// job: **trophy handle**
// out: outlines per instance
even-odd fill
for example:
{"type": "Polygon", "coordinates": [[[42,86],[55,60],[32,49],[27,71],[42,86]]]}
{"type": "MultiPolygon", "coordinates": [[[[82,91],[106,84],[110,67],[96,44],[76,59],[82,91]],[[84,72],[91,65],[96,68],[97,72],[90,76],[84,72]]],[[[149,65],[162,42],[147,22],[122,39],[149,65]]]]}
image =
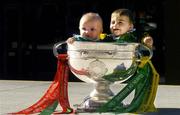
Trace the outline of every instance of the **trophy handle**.
{"type": "Polygon", "coordinates": [[[66,49],[67,44],[66,41],[60,41],[62,42],[58,42],[54,44],[53,49],[53,53],[56,58],[60,53],[61,50],[61,53],[66,53],[67,51],[67,47],[66,49]],[[65,48],[64,49],[64,47],[65,47],[65,48]],[[59,52],[58,53],[58,51],[59,51],[59,52]]]}
{"type": "Polygon", "coordinates": [[[136,58],[137,56],[136,60],[137,62],[141,62],[142,57],[148,57],[145,59],[150,60],[152,58],[153,54],[153,50],[150,48],[142,44],[139,44],[139,45],[136,52],[137,52],[136,56],[137,54],[136,58]],[[148,55],[144,55],[143,52],[145,52],[146,50],[146,54],[148,50],[148,55]]]}

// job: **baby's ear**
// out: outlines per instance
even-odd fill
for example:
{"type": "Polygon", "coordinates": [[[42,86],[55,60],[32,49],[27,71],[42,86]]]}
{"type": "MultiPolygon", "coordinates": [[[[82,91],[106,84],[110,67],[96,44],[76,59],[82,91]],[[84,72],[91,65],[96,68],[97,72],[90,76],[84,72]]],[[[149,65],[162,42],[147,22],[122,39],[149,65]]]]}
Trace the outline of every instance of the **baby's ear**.
{"type": "Polygon", "coordinates": [[[134,26],[132,23],[130,26],[130,30],[133,30],[134,26]]]}

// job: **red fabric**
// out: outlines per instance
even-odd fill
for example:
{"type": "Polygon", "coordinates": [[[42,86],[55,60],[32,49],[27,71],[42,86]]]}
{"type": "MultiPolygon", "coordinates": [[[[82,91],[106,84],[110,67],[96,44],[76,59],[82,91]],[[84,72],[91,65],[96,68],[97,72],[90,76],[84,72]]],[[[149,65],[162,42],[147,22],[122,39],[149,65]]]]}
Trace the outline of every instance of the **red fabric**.
{"type": "Polygon", "coordinates": [[[57,100],[58,100],[62,108],[62,112],[60,113],[69,113],[74,112],[72,108],[70,106],[68,96],[68,75],[69,69],[67,63],[67,54],[61,54],[56,58],[58,58],[58,62],[57,71],[55,75],[54,80],[50,86],[49,88],[41,99],[31,106],[25,109],[18,112],[12,113],[9,114],[32,114],[40,112],[47,108],[47,107],[51,105],[57,100]]]}

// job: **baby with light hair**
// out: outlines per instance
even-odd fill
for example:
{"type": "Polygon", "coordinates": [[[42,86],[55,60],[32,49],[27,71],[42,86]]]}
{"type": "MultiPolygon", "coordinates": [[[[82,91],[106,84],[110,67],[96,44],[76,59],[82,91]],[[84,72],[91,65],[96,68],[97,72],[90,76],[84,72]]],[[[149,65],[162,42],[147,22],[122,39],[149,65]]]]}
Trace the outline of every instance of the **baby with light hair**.
{"type": "Polygon", "coordinates": [[[99,41],[100,34],[103,32],[103,23],[102,19],[98,13],[90,12],[89,13],[85,13],[84,16],[83,14],[80,20],[79,25],[80,35],[76,35],[72,37],[68,38],[66,42],[69,43],[73,43],[75,41],[99,41]]]}

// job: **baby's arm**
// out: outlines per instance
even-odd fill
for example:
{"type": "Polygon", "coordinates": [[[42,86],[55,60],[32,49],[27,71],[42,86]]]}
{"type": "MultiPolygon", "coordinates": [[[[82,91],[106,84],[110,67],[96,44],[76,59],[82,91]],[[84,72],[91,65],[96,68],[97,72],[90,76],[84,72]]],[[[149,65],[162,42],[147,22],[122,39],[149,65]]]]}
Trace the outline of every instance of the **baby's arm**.
{"type": "Polygon", "coordinates": [[[74,37],[71,37],[67,39],[66,42],[67,43],[71,44],[74,43],[75,39],[74,37]]]}

